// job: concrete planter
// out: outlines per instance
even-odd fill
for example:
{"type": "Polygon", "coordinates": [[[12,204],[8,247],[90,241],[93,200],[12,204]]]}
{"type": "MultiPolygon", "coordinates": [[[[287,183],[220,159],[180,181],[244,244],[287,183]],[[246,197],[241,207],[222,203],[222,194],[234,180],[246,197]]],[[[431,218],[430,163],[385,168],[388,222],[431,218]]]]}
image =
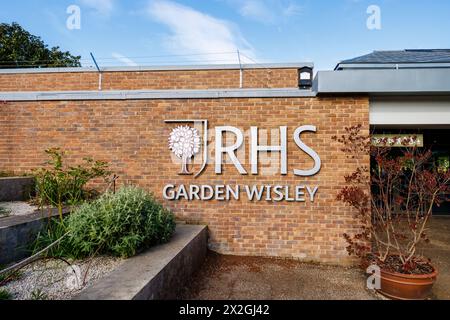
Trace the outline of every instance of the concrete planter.
{"type": "Polygon", "coordinates": [[[176,299],[180,288],[184,285],[203,262],[206,256],[207,248],[207,226],[178,224],[171,240],[165,244],[158,245],[134,257],[130,258],[105,278],[82,291],[74,300],[159,300],[176,299]]]}
{"type": "MultiPolygon", "coordinates": [[[[51,209],[50,212],[46,210],[41,211],[37,211],[33,214],[21,216],[12,216],[0,219],[0,265],[7,265],[11,263],[19,261],[29,256],[31,252],[30,247],[35,240],[39,232],[48,226],[49,217],[53,218],[57,218],[59,214],[57,209],[51,209]]],[[[70,210],[64,209],[62,214],[67,214],[70,210]]]]}
{"type": "Polygon", "coordinates": [[[2,177],[0,180],[0,201],[22,201],[30,199],[31,196],[34,195],[35,189],[35,181],[34,177],[2,177]]]}

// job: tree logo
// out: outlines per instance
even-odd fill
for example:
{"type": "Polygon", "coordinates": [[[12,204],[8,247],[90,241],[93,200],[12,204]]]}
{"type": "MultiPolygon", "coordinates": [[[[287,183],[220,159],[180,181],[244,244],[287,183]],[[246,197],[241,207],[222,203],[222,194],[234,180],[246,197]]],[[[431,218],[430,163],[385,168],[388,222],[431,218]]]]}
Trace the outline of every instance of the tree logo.
{"type": "Polygon", "coordinates": [[[174,128],[170,134],[169,139],[169,148],[177,157],[181,159],[181,168],[180,175],[188,175],[193,174],[188,171],[188,163],[191,158],[200,151],[200,136],[198,130],[187,125],[185,126],[179,126],[174,128]]]}

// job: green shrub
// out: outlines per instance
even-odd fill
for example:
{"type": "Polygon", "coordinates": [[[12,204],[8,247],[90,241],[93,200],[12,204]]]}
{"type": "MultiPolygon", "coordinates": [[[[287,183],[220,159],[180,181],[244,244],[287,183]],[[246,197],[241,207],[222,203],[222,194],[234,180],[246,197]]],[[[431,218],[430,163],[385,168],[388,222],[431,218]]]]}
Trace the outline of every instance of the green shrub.
{"type": "Polygon", "coordinates": [[[10,300],[12,299],[12,295],[5,289],[4,288],[0,288],[0,300],[10,300]]]}
{"type": "Polygon", "coordinates": [[[32,290],[30,297],[30,300],[48,300],[48,295],[39,288],[32,290]]]}
{"type": "MultiPolygon", "coordinates": [[[[123,187],[115,194],[108,192],[92,202],[83,204],[72,213],[64,219],[64,224],[59,224],[58,231],[52,232],[61,236],[64,232],[63,227],[69,232],[68,236],[57,246],[52,250],[51,254],[75,258],[81,258],[98,254],[110,254],[122,257],[129,257],[134,255],[139,251],[155,244],[167,242],[170,238],[175,228],[175,220],[173,214],[156,201],[153,196],[136,187],[123,187]]],[[[59,236],[47,235],[38,239],[39,247],[44,247],[59,236]]]]}
{"type": "Polygon", "coordinates": [[[57,240],[65,236],[63,239],[65,241],[61,241],[56,245],[52,246],[51,248],[47,250],[46,255],[52,257],[71,257],[71,250],[70,245],[67,240],[68,240],[67,228],[64,220],[58,220],[51,217],[47,226],[44,230],[39,232],[35,241],[31,246],[30,250],[35,254],[48,246],[57,240]]]}
{"type": "Polygon", "coordinates": [[[51,157],[47,163],[48,167],[38,169],[33,172],[36,178],[37,198],[40,205],[49,205],[61,208],[63,204],[73,205],[78,204],[83,200],[89,197],[90,193],[84,189],[86,184],[94,178],[105,177],[110,174],[107,163],[102,161],[95,161],[90,158],[84,158],[84,164],[76,166],[65,166],[63,162],[65,153],[58,148],[51,148],[44,151],[51,157]]]}

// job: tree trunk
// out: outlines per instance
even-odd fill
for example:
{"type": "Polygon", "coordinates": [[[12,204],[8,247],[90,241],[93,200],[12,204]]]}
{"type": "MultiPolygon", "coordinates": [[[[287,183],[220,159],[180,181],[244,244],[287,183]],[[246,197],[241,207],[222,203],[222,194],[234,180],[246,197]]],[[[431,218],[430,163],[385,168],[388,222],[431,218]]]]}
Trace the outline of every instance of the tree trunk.
{"type": "Polygon", "coordinates": [[[190,174],[187,169],[187,162],[188,158],[185,156],[183,156],[182,159],[181,170],[180,174],[186,175],[190,174]]]}

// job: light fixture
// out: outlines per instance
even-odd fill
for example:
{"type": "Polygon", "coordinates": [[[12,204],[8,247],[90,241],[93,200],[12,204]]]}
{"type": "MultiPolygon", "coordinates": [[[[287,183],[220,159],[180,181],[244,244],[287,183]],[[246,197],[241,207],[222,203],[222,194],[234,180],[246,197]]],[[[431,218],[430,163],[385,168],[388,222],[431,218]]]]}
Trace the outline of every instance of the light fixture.
{"type": "Polygon", "coordinates": [[[309,67],[303,67],[298,70],[299,88],[302,89],[308,89],[312,87],[312,81],[313,73],[313,69],[309,67]]]}

